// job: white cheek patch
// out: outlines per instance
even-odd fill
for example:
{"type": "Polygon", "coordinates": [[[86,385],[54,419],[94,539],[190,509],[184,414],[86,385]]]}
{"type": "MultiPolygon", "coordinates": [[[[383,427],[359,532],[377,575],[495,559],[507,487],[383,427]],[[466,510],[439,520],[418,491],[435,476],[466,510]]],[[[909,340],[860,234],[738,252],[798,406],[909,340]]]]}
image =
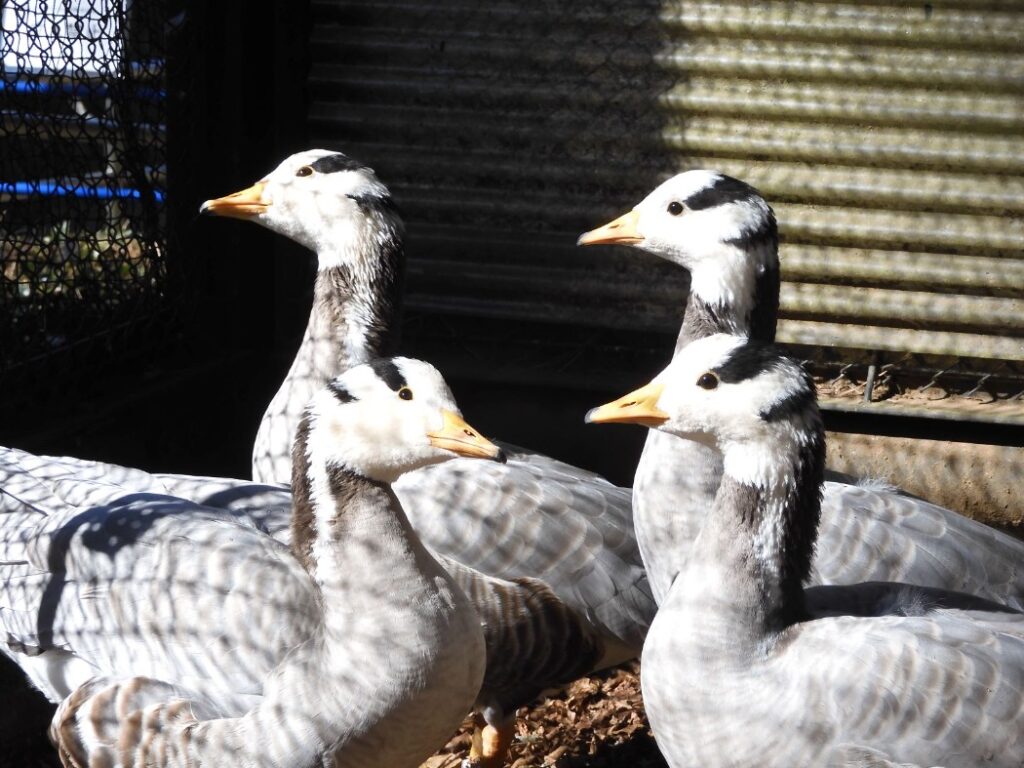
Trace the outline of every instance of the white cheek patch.
{"type": "Polygon", "coordinates": [[[288,188],[289,184],[274,184],[264,192],[276,201],[267,210],[260,222],[269,229],[289,238],[312,250],[316,250],[317,242],[313,234],[306,225],[304,216],[298,214],[295,210],[296,202],[292,197],[288,188]]]}
{"type": "Polygon", "coordinates": [[[406,425],[392,413],[384,409],[375,410],[356,419],[348,419],[343,423],[335,423],[331,425],[332,436],[337,441],[335,451],[338,461],[361,475],[378,480],[390,479],[404,452],[408,450],[407,439],[403,429],[406,425]]]}
{"type": "Polygon", "coordinates": [[[719,306],[730,305],[736,314],[744,315],[752,308],[757,278],[777,257],[773,248],[742,248],[742,239],[756,222],[766,214],[751,203],[741,202],[691,214],[698,235],[690,239],[690,249],[695,255],[691,272],[691,290],[709,304],[719,306]]]}
{"type": "Polygon", "coordinates": [[[735,240],[741,237],[750,226],[757,213],[748,203],[727,203],[713,207],[687,212],[683,214],[690,226],[688,234],[690,241],[707,249],[730,240],[735,240]]]}
{"type": "Polygon", "coordinates": [[[363,400],[372,395],[376,388],[382,385],[374,371],[368,366],[358,366],[350,369],[344,373],[343,378],[346,387],[358,400],[363,400]]]}
{"type": "Polygon", "coordinates": [[[798,412],[780,414],[770,421],[763,417],[773,406],[799,394],[805,385],[801,379],[794,379],[799,373],[788,366],[773,368],[737,385],[731,402],[723,402],[718,417],[726,451],[725,464],[730,475],[743,483],[763,488],[776,486],[793,471],[790,461],[814,430],[807,419],[811,415],[798,412]]]}
{"type": "MultiPolygon", "coordinates": [[[[342,465],[365,476],[373,460],[374,446],[381,441],[382,427],[367,420],[369,409],[362,403],[343,405],[337,402],[331,393],[322,391],[314,396],[315,415],[312,421],[308,441],[308,449],[311,456],[319,457],[320,462],[342,465]]],[[[346,376],[346,383],[353,396],[360,388],[355,376],[346,376]]]]}
{"type": "Polygon", "coordinates": [[[747,255],[733,246],[720,245],[717,257],[714,261],[701,261],[691,271],[691,293],[699,297],[705,303],[714,307],[730,307],[732,316],[743,317],[752,309],[755,295],[756,272],[751,267],[747,255]]]}
{"type": "MultiPolygon", "coordinates": [[[[427,415],[428,429],[432,432],[441,430],[444,425],[444,421],[441,407],[430,408],[427,415]]],[[[454,408],[448,408],[456,412],[454,408]]]]}
{"type": "Polygon", "coordinates": [[[723,459],[723,470],[733,478],[743,484],[761,488],[767,488],[773,486],[788,467],[780,463],[777,453],[778,446],[748,442],[727,444],[723,459]]]}
{"type": "Polygon", "coordinates": [[[322,193],[316,195],[315,220],[309,211],[303,213],[307,218],[307,227],[314,236],[315,248],[318,258],[318,270],[323,271],[357,263],[361,254],[369,250],[367,223],[359,217],[354,209],[355,204],[345,198],[344,200],[322,193]]]}

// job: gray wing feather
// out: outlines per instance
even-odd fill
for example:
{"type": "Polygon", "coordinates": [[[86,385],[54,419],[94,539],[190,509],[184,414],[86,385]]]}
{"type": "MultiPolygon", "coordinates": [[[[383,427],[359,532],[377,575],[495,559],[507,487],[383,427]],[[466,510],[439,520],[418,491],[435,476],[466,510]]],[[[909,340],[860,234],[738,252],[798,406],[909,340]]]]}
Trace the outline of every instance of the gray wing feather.
{"type": "MultiPolygon", "coordinates": [[[[674,756],[674,765],[723,765],[768,768],[799,766],[919,766],[1020,768],[1024,761],[1024,616],[1008,611],[998,613],[941,609],[921,616],[836,617],[793,624],[761,653],[750,654],[744,663],[687,655],[684,624],[665,627],[655,623],[652,657],[645,648],[644,693],[652,723],[667,754],[674,756]]],[[[667,612],[668,619],[691,624],[692,618],[667,612]]]]}
{"type": "MultiPolygon", "coordinates": [[[[406,476],[395,488],[416,528],[432,550],[486,575],[507,580],[538,578],[600,633],[638,651],[655,608],[632,534],[630,491],[616,487],[596,475],[540,455],[510,448],[511,460],[506,466],[459,460],[406,476]]],[[[134,499],[132,516],[146,514],[220,515],[287,541],[291,498],[286,488],[226,479],[148,473],[100,463],[10,452],[2,465],[19,470],[0,482],[5,490],[19,485],[18,514],[50,514],[50,525],[59,527],[53,513],[63,507],[75,514],[92,509],[101,527],[90,534],[93,542],[118,536],[113,510],[122,509],[121,520],[127,520],[126,494],[147,494],[134,499]],[[27,500],[47,506],[43,512],[27,511],[27,500]]],[[[260,637],[251,626],[220,633],[174,621],[175,638],[185,636],[195,641],[147,638],[143,643],[122,642],[115,652],[109,637],[131,636],[139,630],[124,623],[105,627],[106,614],[119,611],[128,616],[127,601],[146,601],[137,594],[144,586],[126,581],[102,595],[95,572],[87,578],[90,607],[82,609],[86,593],[75,586],[63,587],[60,620],[47,642],[73,648],[108,675],[130,668],[133,672],[203,688],[216,704],[235,694],[259,691],[255,684],[269,656],[295,638],[260,637]],[[206,666],[188,659],[205,656],[195,645],[224,643],[227,637],[237,644],[236,658],[227,658],[226,648],[206,666]]],[[[173,606],[204,602],[192,584],[162,585],[162,590],[178,596],[164,610],[173,613],[173,606]]],[[[121,553],[122,562],[133,562],[136,574],[150,571],[155,553],[143,553],[144,541],[121,553]]],[[[18,642],[28,645],[40,642],[28,611],[16,622],[18,642]]],[[[197,551],[187,568],[200,573],[212,568],[197,551]]],[[[24,531],[25,520],[0,528],[0,543],[8,530],[24,531]]],[[[21,603],[29,607],[43,599],[39,594],[21,596],[21,603]]],[[[35,535],[44,550],[49,543],[42,529],[35,535]]],[[[102,559],[93,557],[88,567],[101,569],[102,559]]],[[[224,598],[214,587],[208,601],[224,598]]],[[[211,526],[215,523],[193,521],[190,525],[211,526]]],[[[198,531],[187,534],[190,540],[203,535],[198,531]]],[[[281,624],[291,627],[302,625],[290,620],[281,624]]]]}
{"type": "Polygon", "coordinates": [[[404,475],[394,488],[419,535],[431,549],[485,574],[503,579],[536,578],[546,582],[558,597],[597,626],[601,632],[639,650],[655,608],[633,534],[630,490],[616,487],[600,477],[545,456],[513,449],[505,465],[458,459],[404,475]]]}
{"type": "Polygon", "coordinates": [[[828,698],[847,715],[837,722],[839,743],[881,747],[894,758],[924,765],[967,766],[1020,766],[1024,760],[1024,731],[1019,723],[1024,710],[1024,619],[1018,614],[943,610],[921,617],[891,617],[872,619],[839,619],[806,625],[811,628],[799,642],[802,651],[794,654],[794,664],[798,657],[810,695],[803,705],[810,707],[828,698]],[[821,665],[813,662],[813,648],[820,655],[821,665]]]}
{"type": "Polygon", "coordinates": [[[899,581],[965,592],[1020,609],[1024,607],[1024,543],[983,524],[922,500],[892,492],[882,492],[846,484],[826,483],[813,576],[815,583],[848,584],[869,581],[899,581]]]}
{"type": "MultiPolygon", "coordinates": [[[[110,465],[30,457],[18,451],[0,455],[0,616],[8,653],[67,650],[66,660],[83,659],[99,674],[122,674],[124,669],[193,686],[229,708],[242,696],[259,693],[263,680],[287,649],[309,636],[316,624],[315,597],[304,572],[283,546],[261,531],[258,523],[238,514],[141,489],[163,487],[141,471],[110,472],[110,465]],[[110,481],[111,477],[128,477],[126,487],[110,481]],[[73,476],[80,471],[86,478],[78,484],[73,476]]],[[[67,696],[76,681],[50,681],[39,686],[52,696],[67,696]]]]}

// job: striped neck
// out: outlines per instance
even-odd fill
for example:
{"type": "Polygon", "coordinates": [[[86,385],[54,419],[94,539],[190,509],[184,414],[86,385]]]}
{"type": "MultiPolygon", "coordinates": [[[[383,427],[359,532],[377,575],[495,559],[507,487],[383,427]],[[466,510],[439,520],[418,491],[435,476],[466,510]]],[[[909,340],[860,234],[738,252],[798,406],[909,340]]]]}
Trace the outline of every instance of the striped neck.
{"type": "MultiPolygon", "coordinates": [[[[633,509],[637,540],[656,600],[660,603],[665,599],[670,585],[683,568],[695,537],[719,486],[722,458],[709,447],[653,430],[647,436],[634,481],[633,509]]],[[[705,274],[698,270],[692,275],[690,292],[675,350],[676,355],[692,341],[722,332],[741,334],[768,341],[774,338],[779,295],[779,275],[776,245],[770,239],[761,251],[760,266],[750,267],[751,257],[734,245],[722,244],[728,250],[732,269],[705,274]]]]}
{"type": "Polygon", "coordinates": [[[307,413],[297,430],[292,459],[292,492],[293,502],[291,547],[294,555],[322,588],[324,579],[341,570],[342,566],[337,560],[336,553],[354,526],[365,525],[367,516],[390,516],[403,515],[398,503],[388,485],[367,478],[347,468],[328,464],[322,459],[311,454],[311,432],[315,427],[307,413]]]}
{"type": "Polygon", "coordinates": [[[391,354],[396,346],[397,311],[404,271],[403,225],[389,198],[374,198],[371,203],[358,201],[362,214],[357,226],[342,226],[317,245],[318,271],[314,287],[314,299],[304,345],[311,340],[325,337],[332,340],[338,349],[336,362],[324,373],[322,384],[348,367],[378,356],[391,354]]]}
{"type": "Polygon", "coordinates": [[[731,617],[751,632],[754,642],[772,635],[805,618],[803,585],[809,576],[820,513],[821,491],[824,468],[824,438],[820,428],[801,432],[786,424],[767,442],[725,448],[722,480],[710,510],[693,545],[682,582],[691,602],[701,603],[701,612],[714,611],[731,617]]]}
{"type": "Polygon", "coordinates": [[[682,326],[677,341],[676,352],[694,340],[718,333],[741,335],[767,342],[774,342],[779,304],[780,278],[777,237],[773,226],[769,234],[756,240],[737,243],[723,243],[718,257],[695,266],[691,271],[691,284],[682,326]]]}
{"type": "Polygon", "coordinates": [[[401,280],[401,251],[379,261],[375,270],[358,269],[342,264],[319,269],[315,280],[312,309],[303,341],[296,358],[296,363],[306,354],[319,386],[351,367],[374,358],[391,354],[397,346],[397,332],[395,320],[401,280]]]}

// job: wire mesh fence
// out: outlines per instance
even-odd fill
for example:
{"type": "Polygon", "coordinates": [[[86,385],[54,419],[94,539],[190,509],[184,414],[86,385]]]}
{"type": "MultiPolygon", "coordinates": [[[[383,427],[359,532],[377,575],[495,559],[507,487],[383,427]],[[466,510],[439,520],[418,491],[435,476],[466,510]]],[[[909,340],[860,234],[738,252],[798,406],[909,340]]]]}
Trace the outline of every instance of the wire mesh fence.
{"type": "Polygon", "coordinates": [[[934,408],[941,402],[943,408],[955,407],[959,404],[970,410],[974,404],[983,404],[987,415],[997,417],[1019,415],[1024,399],[1024,364],[1013,361],[989,360],[896,353],[885,354],[825,348],[794,347],[793,351],[816,376],[821,394],[826,397],[852,399],[868,403],[885,401],[910,407],[934,408]]]}
{"type": "Polygon", "coordinates": [[[141,343],[158,343],[167,334],[166,169],[167,151],[164,32],[167,21],[163,2],[119,0],[5,0],[2,6],[2,108],[0,114],[0,263],[2,270],[0,297],[0,374],[9,382],[24,371],[57,358],[82,366],[126,354],[141,343]]]}

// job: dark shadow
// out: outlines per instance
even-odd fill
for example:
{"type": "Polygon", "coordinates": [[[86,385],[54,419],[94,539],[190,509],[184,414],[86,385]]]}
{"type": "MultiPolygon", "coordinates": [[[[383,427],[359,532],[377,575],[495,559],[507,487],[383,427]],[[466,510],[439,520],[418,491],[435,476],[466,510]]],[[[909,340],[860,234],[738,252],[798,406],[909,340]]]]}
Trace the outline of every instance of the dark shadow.
{"type": "Polygon", "coordinates": [[[595,755],[575,756],[557,762],[558,768],[649,768],[666,768],[667,764],[661,754],[652,735],[647,732],[640,732],[622,743],[603,747],[595,755]]]}
{"type": "Polygon", "coordinates": [[[894,616],[923,616],[940,609],[949,609],[1018,614],[1017,610],[989,600],[969,594],[896,582],[867,582],[853,585],[833,585],[812,587],[805,590],[806,603],[809,614],[814,618],[846,616],[865,617],[894,616]]]}
{"type": "Polygon", "coordinates": [[[0,655],[0,701],[4,702],[0,724],[0,768],[60,768],[60,762],[45,733],[56,708],[39,692],[32,688],[18,666],[5,656],[0,655]]]}

